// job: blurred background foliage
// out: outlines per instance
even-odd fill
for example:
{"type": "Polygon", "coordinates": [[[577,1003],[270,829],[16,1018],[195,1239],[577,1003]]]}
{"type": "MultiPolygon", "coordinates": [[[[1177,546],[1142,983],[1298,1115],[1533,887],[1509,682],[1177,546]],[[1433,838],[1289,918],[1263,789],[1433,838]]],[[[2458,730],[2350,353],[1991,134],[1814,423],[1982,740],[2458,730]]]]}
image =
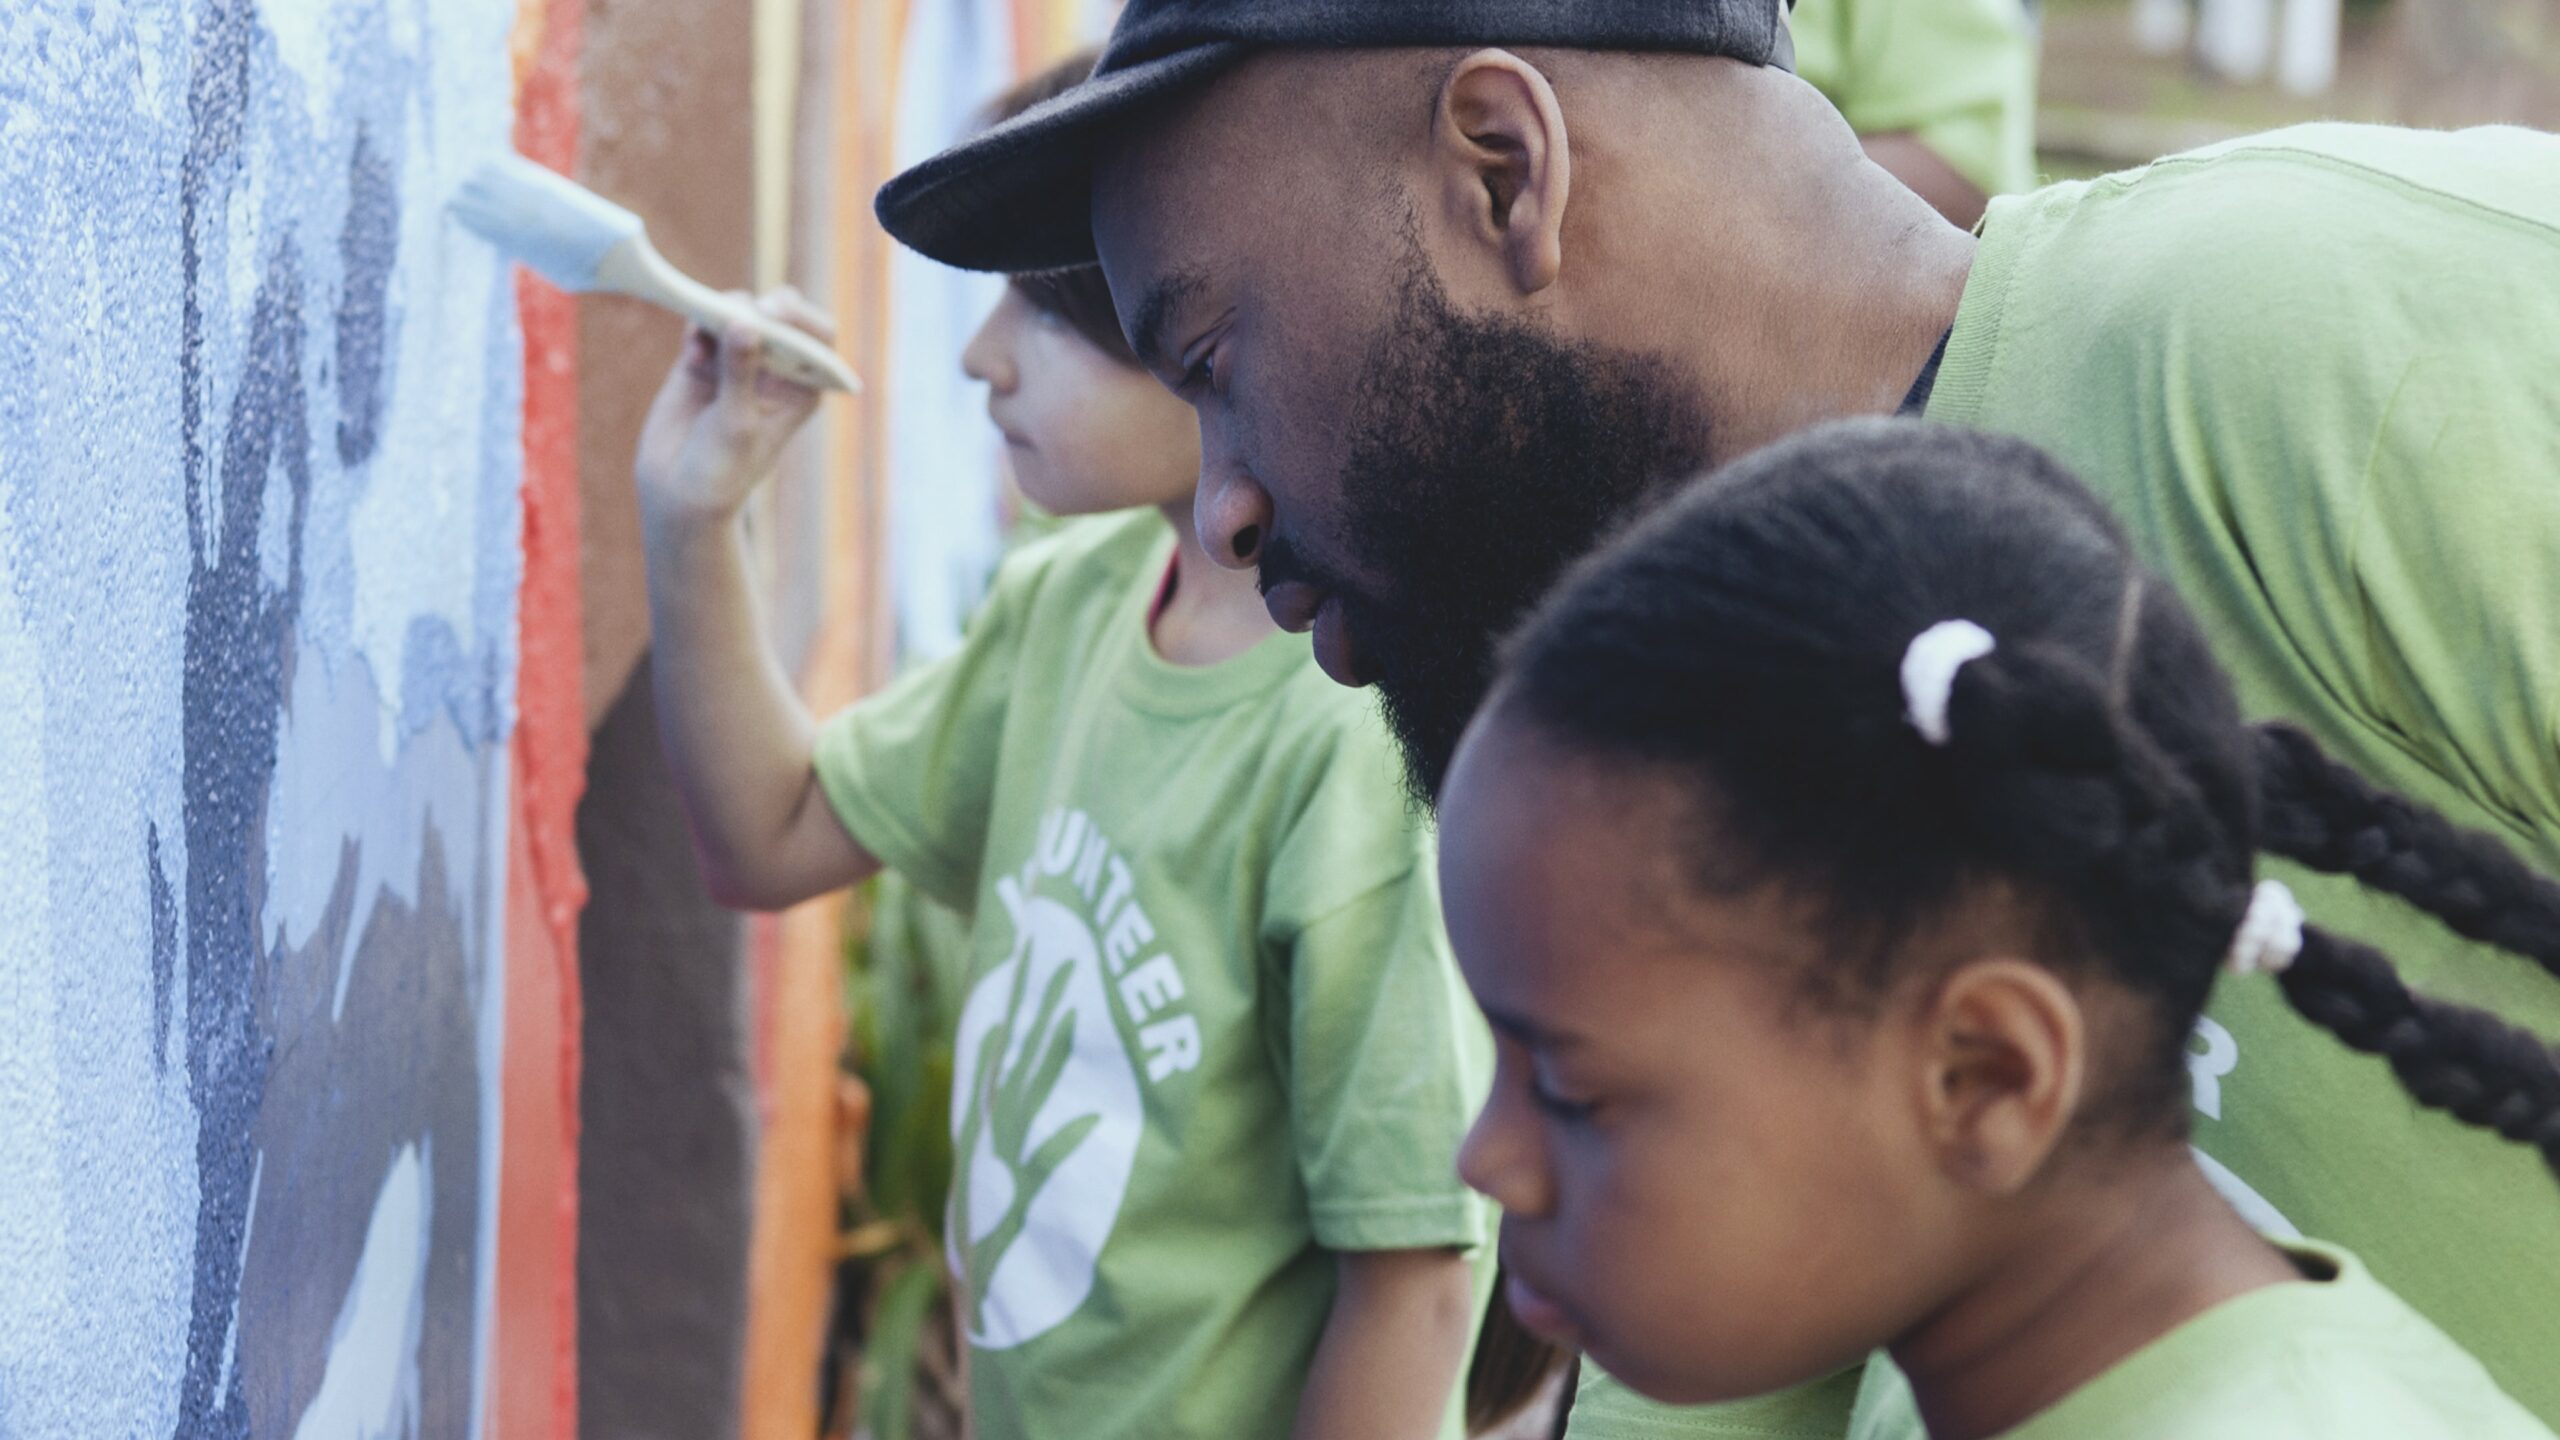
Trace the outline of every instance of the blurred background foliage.
{"type": "Polygon", "coordinates": [[[958,1343],[955,1299],[945,1260],[943,1229],[953,1167],[950,1115],[955,1039],[966,988],[968,924],[891,874],[866,886],[846,950],[844,1003],[850,1020],[846,1070],[868,1095],[868,1124],[860,1134],[859,1156],[846,1159],[843,1258],[839,1279],[836,1363],[831,1366],[830,1435],[862,1434],[877,1440],[959,1440],[967,1434],[965,1347],[958,1343]]]}

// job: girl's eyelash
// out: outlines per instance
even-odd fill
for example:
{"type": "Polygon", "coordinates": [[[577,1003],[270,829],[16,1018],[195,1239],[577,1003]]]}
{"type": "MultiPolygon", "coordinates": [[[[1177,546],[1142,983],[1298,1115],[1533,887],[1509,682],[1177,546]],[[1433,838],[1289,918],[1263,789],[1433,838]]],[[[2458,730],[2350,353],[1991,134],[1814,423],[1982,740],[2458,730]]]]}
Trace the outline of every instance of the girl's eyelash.
{"type": "Polygon", "coordinates": [[[1533,1075],[1530,1080],[1529,1087],[1533,1103],[1543,1112],[1565,1123],[1577,1124],[1588,1120],[1596,1108],[1596,1103],[1570,1101],[1554,1094],[1540,1079],[1533,1075]]]}

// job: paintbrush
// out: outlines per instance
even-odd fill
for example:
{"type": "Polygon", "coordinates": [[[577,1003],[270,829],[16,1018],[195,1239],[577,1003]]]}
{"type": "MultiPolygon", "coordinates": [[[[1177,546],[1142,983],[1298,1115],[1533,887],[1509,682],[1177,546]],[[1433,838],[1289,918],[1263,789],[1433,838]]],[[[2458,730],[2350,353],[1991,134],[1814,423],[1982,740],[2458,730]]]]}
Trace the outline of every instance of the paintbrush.
{"type": "Polygon", "coordinates": [[[449,208],[463,224],[567,293],[613,292],[657,304],[719,335],[733,328],[749,330],[764,342],[766,368],[783,378],[810,388],[860,393],[860,379],[827,344],[734,296],[718,292],[684,274],[655,250],[638,215],[521,156],[512,154],[482,166],[460,189],[449,208]]]}

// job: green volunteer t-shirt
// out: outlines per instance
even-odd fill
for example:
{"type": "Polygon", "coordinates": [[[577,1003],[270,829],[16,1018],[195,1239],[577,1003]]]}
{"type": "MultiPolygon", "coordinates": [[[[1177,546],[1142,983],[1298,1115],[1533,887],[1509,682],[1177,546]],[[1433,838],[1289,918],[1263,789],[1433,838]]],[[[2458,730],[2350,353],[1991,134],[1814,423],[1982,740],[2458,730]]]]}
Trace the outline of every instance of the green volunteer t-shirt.
{"type": "MultiPolygon", "coordinates": [[[[2560,138],[2507,128],[2449,134],[2313,125],[2178,156],[2123,174],[1994,202],[1927,416],[2042,444],[2094,485],[2200,616],[2252,714],[2293,718],[2367,776],[2503,840],[2549,874],[2560,874],[2560,138]]],[[[2560,1417],[2560,1189],[2532,1152],[2415,1107],[2384,1064],[2350,1051],[2297,1016],[2270,981],[2226,980],[2192,1045],[2196,1140],[2206,1166],[2254,1224],[2282,1238],[2313,1232],[2350,1247],[2548,1424],[2560,1417]]],[[[2348,881],[2268,860],[2320,924],[2380,945],[2414,985],[2560,1038],[2560,983],[2528,961],[2457,940],[2430,919],[2348,881]]],[[[1650,1405],[1587,1369],[1573,1440],[1701,1436],[1838,1437],[1847,1420],[1838,1383],[1739,1406],[1676,1413],[1650,1405]]]]}
{"type": "Polygon", "coordinates": [[[1861,135],[1909,132],[1988,195],[2026,191],[2035,181],[2034,130],[2039,38],[2022,0],[1797,0],[1790,18],[1798,75],[1821,91],[1861,135]]]}
{"type": "MultiPolygon", "coordinates": [[[[1996,1440],[2463,1440],[2553,1440],[2551,1431],[2498,1389],[2478,1362],[2376,1280],[2348,1252],[2299,1242],[2289,1247],[2306,1282],[2266,1287],[2219,1305],[2150,1344],[1996,1440]]],[[[1868,1366],[1849,1440],[1929,1440],[1905,1376],[1889,1359],[1868,1366]]]]}
{"type": "Polygon", "coordinates": [[[976,1433],[988,1438],[1223,1440],[1286,1436],[1336,1288],[1334,1252],[1484,1245],[1490,1217],[1454,1178],[1454,1154],[1489,1078],[1490,1046],[1442,938],[1428,836],[1402,801],[1394,752],[1366,696],[1330,685],[1290,636],[1211,668],[1171,666],[1147,639],[1148,607],[1173,545],[1163,519],[1150,512],[1072,524],[1007,561],[962,650],[830,722],[819,743],[818,775],[849,832],[928,895],[974,915],[974,956],[956,1051],[951,1245],[970,1339],[976,1433]]]}

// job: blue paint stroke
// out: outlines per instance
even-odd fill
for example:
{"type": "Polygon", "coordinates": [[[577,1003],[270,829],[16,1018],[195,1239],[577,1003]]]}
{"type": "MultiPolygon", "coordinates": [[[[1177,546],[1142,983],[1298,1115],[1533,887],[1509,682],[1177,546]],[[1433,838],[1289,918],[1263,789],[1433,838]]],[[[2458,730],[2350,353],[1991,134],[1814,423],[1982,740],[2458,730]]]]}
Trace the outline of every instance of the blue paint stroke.
{"type": "Polygon", "coordinates": [[[299,257],[289,241],[275,249],[253,306],[244,373],[225,427],[217,532],[208,537],[201,503],[188,507],[193,566],[189,584],[182,698],[184,827],[188,846],[188,1072],[198,1116],[199,1211],[187,1372],[180,1398],[179,1434],[202,1437],[246,1436],[249,1422],[235,1372],[226,1383],[218,1371],[238,1287],[248,1194],[257,1156],[252,1134],[273,1052],[265,1011],[267,980],[256,909],[265,878],[263,813],[272,776],[299,588],[300,514],[289,525],[286,542],[297,554],[280,593],[266,589],[258,547],[269,466],[284,465],[296,513],[306,505],[310,481],[300,368],[303,341],[299,257]]]}
{"type": "Polygon", "coordinates": [[[388,292],[399,236],[400,206],[390,162],[374,147],[369,127],[360,126],[350,164],[347,219],[341,237],[341,297],[337,315],[336,382],[340,412],[336,442],[341,465],[352,468],[370,460],[378,447],[386,392],[385,364],[388,347],[388,292]]]}
{"type": "Polygon", "coordinates": [[[150,961],[153,991],[153,1038],[152,1057],[155,1073],[166,1073],[172,987],[179,946],[176,905],[162,860],[160,834],[156,822],[147,823],[147,859],[150,887],[151,931],[150,961]]]}

